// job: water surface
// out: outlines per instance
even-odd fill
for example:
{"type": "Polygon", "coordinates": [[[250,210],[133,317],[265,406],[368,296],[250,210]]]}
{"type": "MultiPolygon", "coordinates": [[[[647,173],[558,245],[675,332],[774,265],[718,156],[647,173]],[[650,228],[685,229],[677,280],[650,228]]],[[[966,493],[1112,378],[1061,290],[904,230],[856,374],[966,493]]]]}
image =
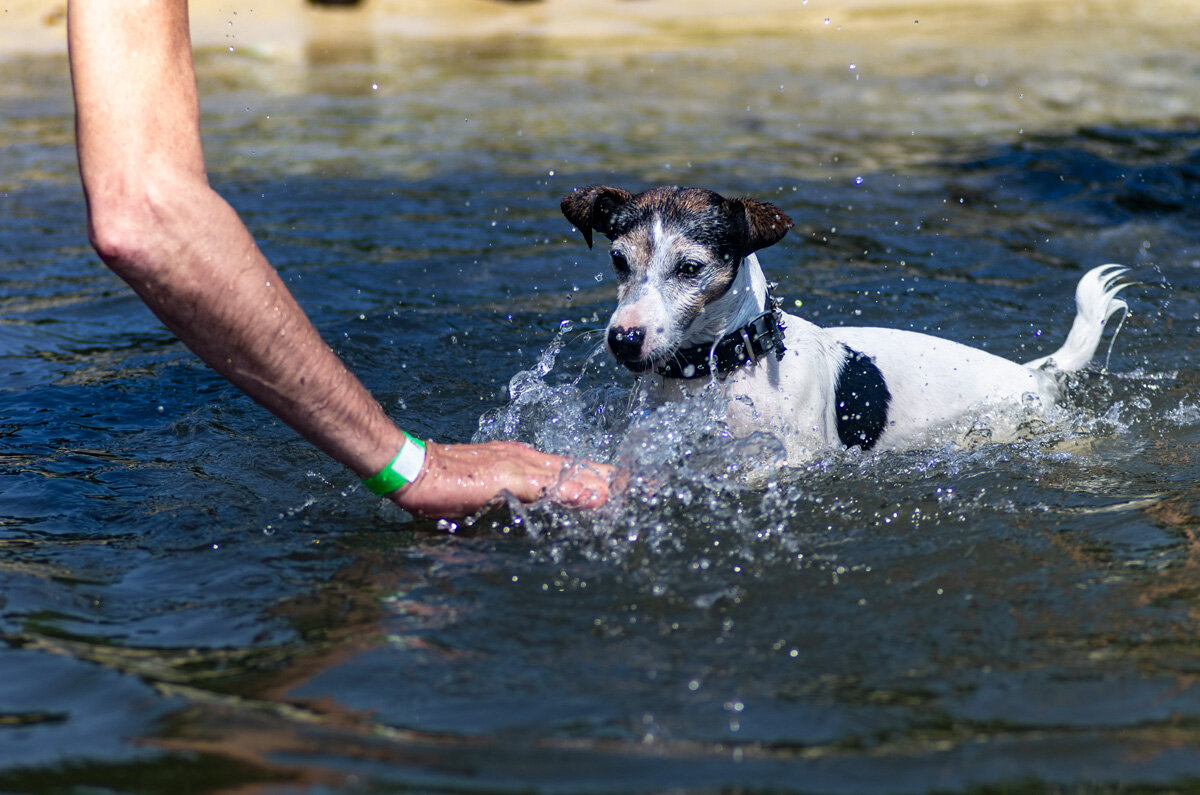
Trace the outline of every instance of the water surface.
{"type": "Polygon", "coordinates": [[[10,59],[1,93],[0,383],[0,789],[13,792],[252,790],[929,792],[1017,786],[1054,791],[1190,785],[1200,779],[1197,600],[1200,307],[1200,129],[1187,104],[1200,73],[1195,49],[1128,55],[1109,73],[1088,60],[1030,67],[980,49],[979,62],[946,67],[946,49],[877,57],[765,35],[647,49],[578,52],[541,41],[352,48],[294,62],[248,52],[204,52],[198,61],[212,181],[237,209],[328,340],[409,431],[442,440],[516,438],[625,464],[639,476],[630,494],[597,513],[570,514],[547,507],[498,512],[452,528],[414,520],[383,504],[195,360],[88,251],[73,163],[69,93],[61,57],[10,59]],[[974,446],[867,455],[836,453],[752,487],[737,479],[746,460],[770,454],[771,439],[730,442],[705,409],[644,411],[632,378],[595,351],[615,286],[601,251],[588,252],[556,209],[571,187],[600,180],[634,188],[675,181],[776,201],[798,228],[761,258],[791,308],[817,322],[890,325],[935,333],[1025,360],[1057,347],[1070,324],[1072,285],[1088,267],[1115,260],[1136,269],[1130,315],[1107,360],[1072,378],[1069,398],[1021,442],[993,443],[986,417],[973,430],[974,446]]]}

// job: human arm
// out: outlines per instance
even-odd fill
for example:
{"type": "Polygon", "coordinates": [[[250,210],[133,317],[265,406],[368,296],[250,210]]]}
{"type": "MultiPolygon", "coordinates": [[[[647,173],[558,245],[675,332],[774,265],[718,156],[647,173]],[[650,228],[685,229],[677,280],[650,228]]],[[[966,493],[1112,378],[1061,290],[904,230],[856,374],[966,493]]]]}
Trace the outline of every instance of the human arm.
{"type": "MultiPolygon", "coordinates": [[[[88,208],[88,235],[104,262],[130,285],[167,327],[212,367],[318,447],[362,477],[373,475],[390,462],[406,438],[372,397],[328,347],[260,251],[236,213],[208,184],[199,135],[199,108],[185,0],[72,0],[68,7],[68,31],[80,170],[88,208]]],[[[608,498],[607,467],[573,467],[567,459],[546,455],[515,444],[430,445],[420,477],[389,496],[402,507],[422,515],[448,516],[472,513],[506,490],[522,501],[532,501],[553,487],[550,497],[569,505],[596,505],[608,498]]]]}

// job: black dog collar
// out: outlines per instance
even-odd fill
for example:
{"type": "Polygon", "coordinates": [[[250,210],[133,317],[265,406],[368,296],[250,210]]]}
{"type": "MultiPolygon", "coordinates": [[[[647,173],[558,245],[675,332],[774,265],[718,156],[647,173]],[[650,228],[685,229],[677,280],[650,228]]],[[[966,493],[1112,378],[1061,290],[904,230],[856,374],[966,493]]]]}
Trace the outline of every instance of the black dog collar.
{"type": "Polygon", "coordinates": [[[715,367],[718,377],[723,377],[742,366],[755,363],[763,356],[773,351],[777,359],[781,360],[786,350],[784,343],[784,325],[777,300],[768,295],[768,310],[756,317],[746,325],[727,334],[715,343],[703,344],[678,350],[669,361],[655,369],[658,374],[668,378],[692,379],[708,377],[715,367]]]}

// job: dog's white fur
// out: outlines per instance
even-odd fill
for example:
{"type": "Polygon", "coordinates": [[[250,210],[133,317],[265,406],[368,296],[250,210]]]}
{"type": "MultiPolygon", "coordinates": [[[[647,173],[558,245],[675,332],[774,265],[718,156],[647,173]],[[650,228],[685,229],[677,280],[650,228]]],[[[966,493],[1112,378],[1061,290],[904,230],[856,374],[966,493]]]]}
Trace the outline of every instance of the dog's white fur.
{"type": "MultiPolygon", "coordinates": [[[[1047,407],[1060,397],[1061,373],[1079,369],[1092,358],[1106,323],[1113,313],[1127,306],[1116,296],[1124,285],[1113,281],[1126,270],[1119,265],[1105,265],[1085,273],[1076,290],[1077,315],[1066,343],[1051,355],[1022,365],[967,345],[916,332],[878,327],[821,327],[794,315],[784,313],[786,352],[781,362],[767,355],[754,365],[736,369],[722,381],[731,431],[740,436],[765,429],[784,442],[790,463],[802,462],[822,450],[842,446],[837,433],[833,384],[846,355],[844,345],[871,358],[883,375],[891,396],[886,427],[873,449],[904,449],[925,440],[930,432],[950,425],[973,410],[1029,406],[1031,396],[1047,407]]],[[[705,325],[734,329],[744,325],[764,310],[767,283],[754,253],[743,260],[733,287],[705,312],[705,325]]],[[[705,380],[671,379],[652,375],[665,398],[672,399],[705,386],[705,380]]]]}
{"type": "MultiPolygon", "coordinates": [[[[1128,306],[1119,297],[1123,266],[1105,265],[1085,273],[1076,290],[1077,315],[1064,346],[1050,355],[1022,365],[975,348],[922,333],[875,327],[822,328],[795,315],[784,314],[786,352],[781,360],[771,353],[720,378],[731,430],[740,436],[764,429],[784,442],[790,464],[799,463],[826,449],[842,446],[835,393],[842,370],[854,351],[871,360],[886,386],[886,420],[880,432],[865,445],[874,449],[894,449],[914,446],[975,410],[1052,404],[1059,397],[1061,373],[1081,369],[1093,356],[1108,318],[1128,306]]],[[[619,301],[608,326],[608,347],[633,370],[644,370],[688,346],[711,343],[762,314],[769,298],[767,284],[754,250],[776,243],[792,223],[773,206],[747,200],[727,200],[703,190],[658,189],[634,196],[620,189],[598,186],[580,190],[563,200],[563,210],[591,243],[591,229],[601,230],[613,240],[614,262],[619,263],[619,301]],[[727,241],[736,236],[742,249],[731,259],[727,241]],[[686,216],[693,211],[704,218],[689,228],[686,216]],[[673,214],[668,225],[656,213],[673,214]]],[[[704,387],[710,379],[675,379],[649,373],[664,398],[673,399],[704,387]]]]}

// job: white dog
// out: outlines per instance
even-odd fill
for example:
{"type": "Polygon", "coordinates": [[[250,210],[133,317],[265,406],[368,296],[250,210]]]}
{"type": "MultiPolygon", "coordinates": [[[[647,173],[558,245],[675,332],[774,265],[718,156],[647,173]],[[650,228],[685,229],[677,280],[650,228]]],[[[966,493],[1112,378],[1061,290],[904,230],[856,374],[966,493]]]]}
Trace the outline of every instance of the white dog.
{"type": "Polygon", "coordinates": [[[1023,405],[1031,395],[1049,405],[1058,397],[1061,373],[1082,368],[1092,358],[1108,318],[1127,305],[1117,297],[1126,268],[1108,264],[1085,273],[1076,290],[1077,315],[1065,344],[1051,355],[1022,365],[959,343],[905,330],[863,327],[822,328],[778,309],[754,253],[779,241],[794,224],[773,205],[746,199],[727,199],[705,189],[660,187],[636,195],[608,185],[576,189],[561,202],[564,215],[581,231],[590,249],[593,229],[612,239],[611,257],[618,284],[618,305],[607,326],[606,345],[617,360],[635,373],[655,372],[665,397],[676,398],[716,377],[728,402],[728,423],[737,436],[763,429],[781,439],[793,465],[833,446],[889,449],[909,447],[976,408],[1023,405]]]}

